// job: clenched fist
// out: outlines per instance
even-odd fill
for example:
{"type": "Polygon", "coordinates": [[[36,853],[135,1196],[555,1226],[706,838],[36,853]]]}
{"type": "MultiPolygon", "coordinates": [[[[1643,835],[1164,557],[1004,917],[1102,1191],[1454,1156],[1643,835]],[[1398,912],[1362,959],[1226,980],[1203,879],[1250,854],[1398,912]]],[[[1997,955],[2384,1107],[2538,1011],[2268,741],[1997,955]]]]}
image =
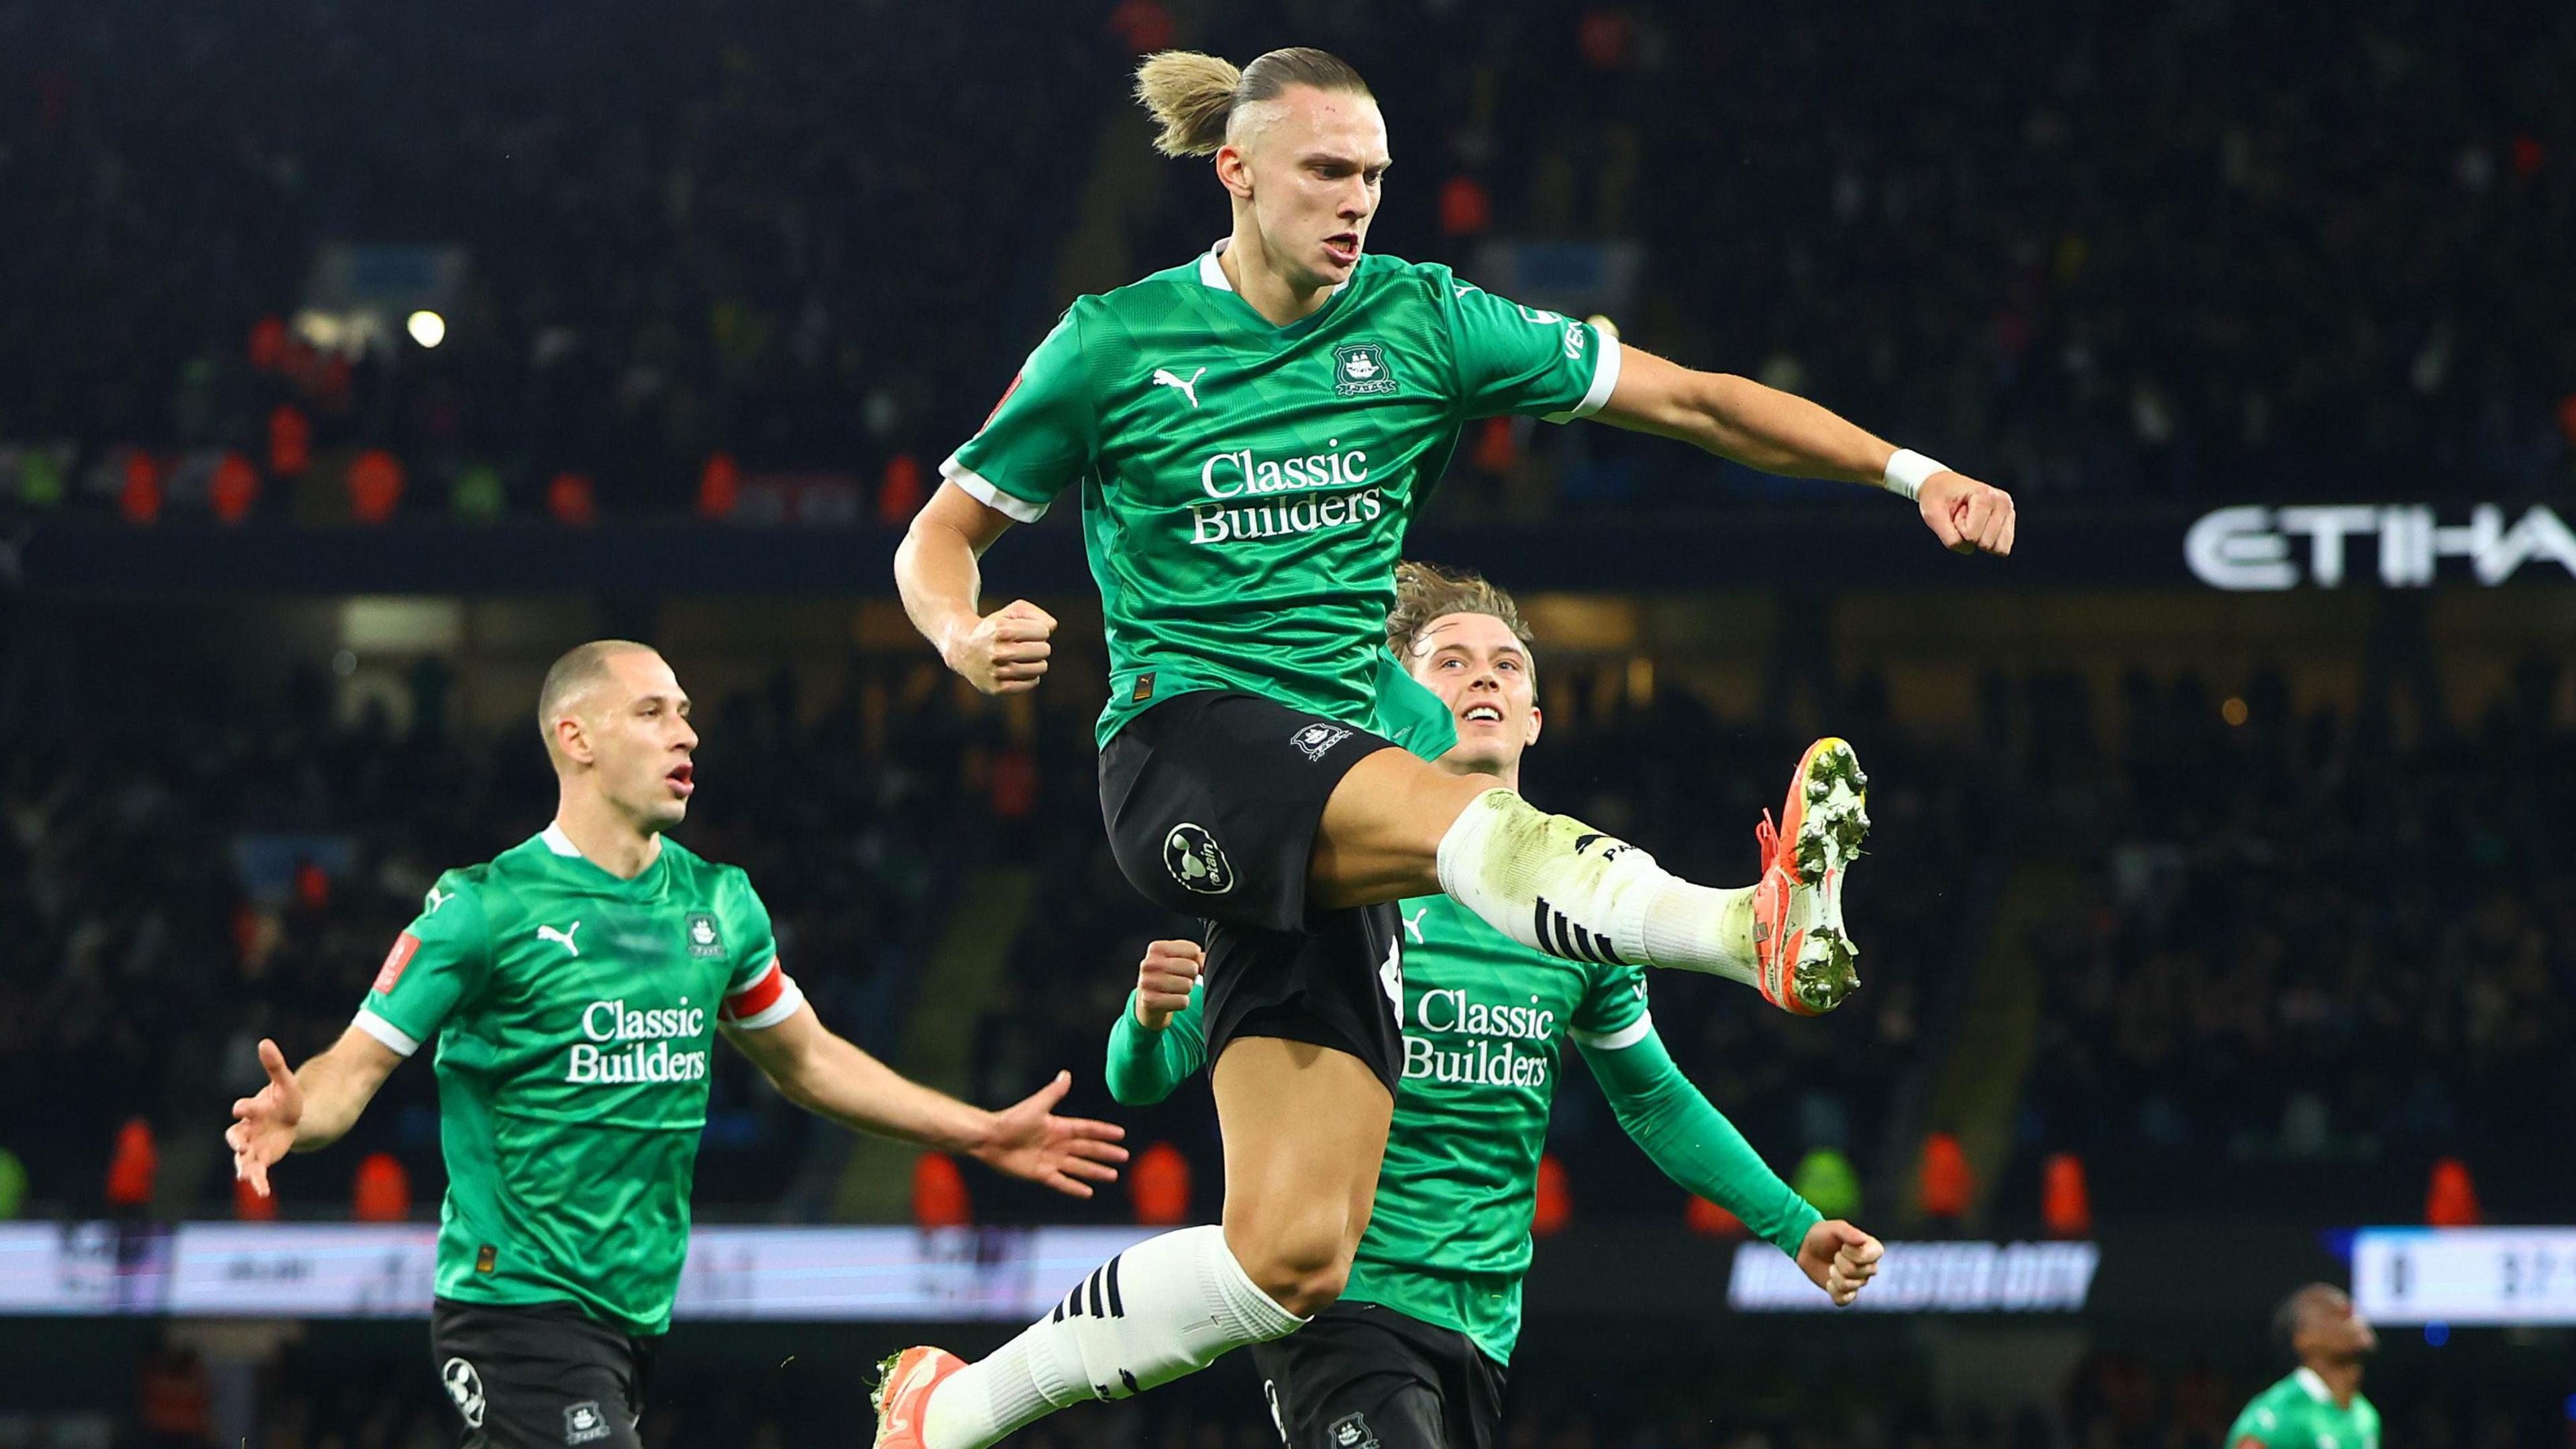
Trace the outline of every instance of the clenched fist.
{"type": "Polygon", "coordinates": [[[1876,1272],[1884,1250],[1880,1241],[1842,1220],[1823,1220],[1811,1227],[1795,1258],[1804,1274],[1826,1291],[1836,1306],[1849,1306],[1876,1272]]]}
{"type": "Polygon", "coordinates": [[[1136,1012],[1140,1024],[1152,1031],[1162,1031],[1174,1016],[1188,1007],[1191,991],[1201,975],[1205,953],[1198,944],[1184,939],[1152,942],[1139,968],[1136,1012]]]}
{"type": "Polygon", "coordinates": [[[942,653],[948,666],[984,694],[993,695],[1034,691],[1047,668],[1051,649],[1049,640],[1058,620],[1036,605],[1025,600],[1017,600],[980,619],[973,628],[954,636],[942,653]]]}
{"type": "Polygon", "coordinates": [[[2014,500],[2005,491],[1953,471],[1944,471],[1923,482],[1916,501],[1922,519],[1946,548],[1965,555],[1984,553],[2007,556],[2012,552],[2017,518],[2014,500]]]}

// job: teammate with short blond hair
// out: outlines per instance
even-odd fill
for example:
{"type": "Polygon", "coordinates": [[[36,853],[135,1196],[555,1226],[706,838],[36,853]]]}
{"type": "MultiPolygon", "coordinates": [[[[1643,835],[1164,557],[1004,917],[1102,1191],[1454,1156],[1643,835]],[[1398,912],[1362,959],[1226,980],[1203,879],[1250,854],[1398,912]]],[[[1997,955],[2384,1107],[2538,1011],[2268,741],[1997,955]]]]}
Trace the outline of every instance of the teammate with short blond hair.
{"type": "MultiPolygon", "coordinates": [[[[1401,901],[1403,1073],[1373,1210],[1343,1296],[1296,1333],[1251,1348],[1270,1408],[1288,1449],[1337,1449],[1372,1441],[1383,1449],[1491,1449],[1500,1444],[1504,1379],[1521,1324],[1521,1284],[1532,1258],[1538,1171],[1569,1042],[1580,1052],[1622,1128],[1677,1185],[1730,1211],[1755,1235],[1782,1250],[1838,1305],[1850,1303],[1875,1274],[1882,1245],[1849,1222],[1827,1220],[1771,1170],[1737,1130],[1678,1069],[1654,1028],[1644,970],[1633,964],[1567,961],[1511,941],[1443,894],[1401,901]]],[[[1518,790],[1522,755],[1541,735],[1533,636],[1511,595],[1479,576],[1408,562],[1399,567],[1387,645],[1409,676],[1435,699],[1455,741],[1433,761],[1451,774],[1488,773],[1518,790]]],[[[1122,1104],[1156,1103],[1206,1064],[1204,953],[1195,941],[1152,942],[1110,1037],[1104,1080],[1122,1104]]]]}

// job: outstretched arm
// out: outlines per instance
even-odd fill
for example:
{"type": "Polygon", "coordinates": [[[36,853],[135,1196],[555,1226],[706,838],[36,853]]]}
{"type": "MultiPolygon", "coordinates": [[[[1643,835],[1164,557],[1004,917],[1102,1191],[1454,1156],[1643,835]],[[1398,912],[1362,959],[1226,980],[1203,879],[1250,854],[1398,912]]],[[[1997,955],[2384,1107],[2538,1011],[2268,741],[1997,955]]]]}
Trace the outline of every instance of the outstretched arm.
{"type": "Polygon", "coordinates": [[[331,1047],[290,1074],[280,1049],[269,1039],[260,1040],[257,1052],[270,1081],[254,1096],[236,1100],[231,1111],[236,1120],[226,1131],[238,1179],[249,1181],[262,1198],[272,1194],[266,1170],[290,1151],[313,1151],[331,1144],[347,1133],[402,1057],[354,1025],[331,1047]]]}
{"type": "Polygon", "coordinates": [[[982,1110],[906,1078],[821,1024],[811,1005],[802,1005],[774,1025],[754,1029],[726,1028],[728,1035],[792,1103],[855,1130],[968,1154],[1001,1172],[1039,1182],[1075,1197],[1090,1197],[1090,1183],[1113,1181],[1128,1153],[1117,1144],[1125,1130],[1107,1122],[1054,1116],[1052,1109],[1070,1087],[1070,1073],[1063,1073],[1022,1102],[998,1112],[982,1110]]]}
{"type": "Polygon", "coordinates": [[[896,581],[909,617],[950,668],[988,695],[1033,691],[1047,668],[1054,618],[1032,603],[1018,599],[988,617],[979,612],[981,554],[1013,524],[1010,516],[968,495],[954,483],[944,483],[914,518],[895,557],[896,581]]]}
{"type": "Polygon", "coordinates": [[[1904,454],[1911,463],[1890,467],[1901,456],[1894,446],[1815,403],[1736,375],[1694,371],[1631,346],[1622,348],[1617,384],[1597,415],[1602,421],[1691,443],[1704,450],[1770,473],[1888,486],[1903,493],[1911,484],[1920,517],[1945,546],[1964,553],[2011,553],[2016,513],[2009,493],[1945,468],[1917,477],[1910,469],[1930,461],[1904,454]]]}
{"type": "Polygon", "coordinates": [[[1197,942],[1174,940],[1152,942],[1139,969],[1139,985],[1129,996],[1110,1034],[1105,1077],[1113,1097],[1124,1105],[1148,1105],[1162,1101],[1178,1084],[1205,1065],[1203,988],[1199,984],[1203,953],[1197,942]]]}
{"type": "Polygon", "coordinates": [[[1839,1304],[1848,1304],[1875,1271],[1881,1249],[1875,1239],[1844,1222],[1827,1220],[1771,1170],[1738,1131],[1679,1070],[1650,1026],[1632,1044],[1615,1048],[1583,1047],[1584,1055],[1623,1128],[1671,1180],[1737,1215],[1756,1233],[1797,1260],[1801,1269],[1839,1304]]]}

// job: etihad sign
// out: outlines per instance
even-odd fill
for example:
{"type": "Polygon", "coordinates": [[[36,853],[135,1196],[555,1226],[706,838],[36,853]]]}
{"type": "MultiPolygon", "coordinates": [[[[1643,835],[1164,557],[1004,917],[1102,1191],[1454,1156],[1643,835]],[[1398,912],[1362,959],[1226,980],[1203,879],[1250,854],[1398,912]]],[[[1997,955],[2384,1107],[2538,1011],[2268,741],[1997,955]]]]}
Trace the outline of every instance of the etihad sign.
{"type": "Polygon", "coordinates": [[[2308,583],[2320,588],[2340,588],[2350,575],[2374,576],[2386,588],[2412,588],[2433,585],[2442,559],[2466,560],[2465,575],[2488,587],[2505,583],[2532,562],[2552,564],[2576,579],[2576,535],[2547,505],[2532,505],[2508,526],[2504,507],[2492,504],[2475,505],[2466,524],[2441,524],[2432,505],[2236,506],[2213,511],[2194,522],[2183,544],[2187,563],[2198,579],[2217,588],[2236,591],[2281,591],[2308,583]]]}

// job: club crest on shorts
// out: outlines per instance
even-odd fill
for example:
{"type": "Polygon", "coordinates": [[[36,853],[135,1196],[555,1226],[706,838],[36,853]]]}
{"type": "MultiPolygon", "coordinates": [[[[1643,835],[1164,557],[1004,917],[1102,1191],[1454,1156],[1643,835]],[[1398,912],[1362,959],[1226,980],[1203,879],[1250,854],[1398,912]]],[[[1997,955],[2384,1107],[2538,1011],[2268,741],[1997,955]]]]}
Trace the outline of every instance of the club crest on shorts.
{"type": "Polygon", "coordinates": [[[1334,1421],[1328,1428],[1328,1436],[1333,1449],[1377,1449],[1377,1441],[1366,1423],[1362,1413],[1354,1412],[1334,1421]]]}
{"type": "Polygon", "coordinates": [[[563,1411],[564,1425],[564,1440],[567,1445],[577,1445],[607,1437],[612,1430],[596,1399],[569,1404],[563,1411]]]}
{"type": "Polygon", "coordinates": [[[484,1425],[487,1398],[477,1372],[470,1362],[461,1357],[451,1357],[441,1367],[441,1378],[445,1389],[469,1428],[478,1429],[484,1425]]]}
{"type": "Polygon", "coordinates": [[[1167,836],[1163,853],[1167,870],[1177,882],[1190,891],[1211,895],[1228,893],[1235,885],[1235,873],[1228,857],[1206,829],[1196,824],[1185,822],[1176,826],[1167,836]]]}
{"type": "Polygon", "coordinates": [[[1352,729],[1324,722],[1316,722],[1302,727],[1291,736],[1291,743],[1311,761],[1319,762],[1328,751],[1353,733],[1352,729]]]}

